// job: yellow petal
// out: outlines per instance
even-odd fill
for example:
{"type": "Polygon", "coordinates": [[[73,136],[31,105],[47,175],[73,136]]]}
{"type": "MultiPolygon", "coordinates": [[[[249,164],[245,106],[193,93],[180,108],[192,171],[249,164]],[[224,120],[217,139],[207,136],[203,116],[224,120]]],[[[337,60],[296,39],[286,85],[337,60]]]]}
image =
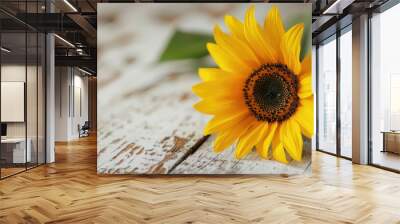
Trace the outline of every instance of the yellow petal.
{"type": "Polygon", "coordinates": [[[280,139],[286,151],[291,157],[293,159],[297,161],[300,161],[302,157],[303,142],[300,128],[298,124],[293,118],[289,118],[289,119],[283,122],[281,127],[280,130],[280,139]]]}
{"type": "Polygon", "coordinates": [[[259,149],[258,154],[263,158],[268,158],[270,145],[275,134],[276,129],[277,127],[277,123],[275,122],[269,124],[269,129],[268,127],[267,133],[265,137],[262,142],[262,149],[259,149]]]}
{"type": "Polygon", "coordinates": [[[214,30],[214,36],[217,44],[227,51],[232,57],[236,57],[239,60],[245,63],[251,67],[254,68],[258,68],[261,64],[259,60],[257,58],[254,53],[247,44],[237,38],[233,36],[229,36],[221,31],[221,30],[217,25],[214,30]]]}
{"type": "Polygon", "coordinates": [[[209,121],[203,131],[204,135],[209,135],[209,134],[225,130],[230,128],[236,125],[244,120],[248,117],[249,117],[249,113],[246,109],[242,111],[236,111],[229,113],[231,114],[226,114],[222,116],[216,116],[209,121]]]}
{"type": "Polygon", "coordinates": [[[240,101],[227,100],[209,99],[205,99],[193,105],[194,108],[198,111],[207,114],[219,114],[223,115],[232,111],[244,110],[245,109],[245,105],[240,103],[242,102],[240,101]]]}
{"type": "Polygon", "coordinates": [[[314,102],[313,95],[305,99],[301,99],[298,108],[297,108],[295,113],[293,116],[300,126],[301,130],[303,134],[304,135],[309,138],[312,138],[314,131],[314,102]]]}
{"type": "Polygon", "coordinates": [[[240,138],[236,147],[235,154],[236,159],[241,159],[247,155],[259,141],[262,133],[261,132],[262,129],[265,128],[265,124],[257,121],[253,123],[255,124],[251,127],[246,134],[245,134],[240,138]]]}
{"type": "Polygon", "coordinates": [[[233,127],[227,130],[222,131],[218,133],[213,145],[214,152],[221,152],[231,145],[237,140],[245,133],[252,122],[252,117],[248,116],[248,117],[234,125],[233,127]]]}
{"type": "Polygon", "coordinates": [[[246,12],[245,19],[245,36],[248,42],[253,50],[257,56],[264,64],[271,63],[277,63],[277,55],[274,55],[272,47],[267,42],[265,39],[265,35],[263,31],[257,22],[255,16],[255,8],[253,4],[246,12]]]}
{"type": "Polygon", "coordinates": [[[302,69],[301,70],[301,75],[306,74],[311,74],[312,70],[312,55],[310,51],[303,60],[301,64],[302,69]]]}
{"type": "MultiPolygon", "coordinates": [[[[275,135],[273,139],[272,146],[272,156],[274,159],[275,160],[282,163],[288,163],[282,142],[280,142],[280,138],[279,135],[275,135]]],[[[277,131],[279,131],[278,129],[277,131]]]]}
{"type": "Polygon", "coordinates": [[[225,71],[232,72],[238,74],[248,74],[253,70],[248,65],[234,57],[231,56],[228,52],[218,45],[211,43],[207,43],[207,48],[211,56],[219,67],[223,70],[225,71]]]}
{"type": "Polygon", "coordinates": [[[279,47],[283,36],[285,31],[285,30],[280,14],[279,9],[275,6],[273,6],[270,10],[266,17],[265,16],[264,29],[266,34],[266,38],[274,49],[275,51],[274,53],[280,56],[280,51],[279,47]]]}
{"type": "Polygon", "coordinates": [[[257,154],[263,159],[267,159],[268,157],[269,152],[267,151],[266,153],[262,151],[264,151],[263,145],[263,141],[261,139],[261,141],[257,143],[255,147],[256,147],[257,154]],[[266,155],[265,157],[262,155],[266,155]]]}
{"type": "Polygon", "coordinates": [[[244,27],[243,23],[234,17],[229,15],[226,15],[224,21],[225,19],[225,23],[232,35],[239,39],[243,41],[246,41],[246,39],[244,35],[244,27]]]}
{"type": "Polygon", "coordinates": [[[300,83],[299,87],[298,96],[301,98],[306,98],[312,95],[312,80],[311,75],[308,75],[301,79],[300,80],[299,84],[300,83]]]}
{"type": "Polygon", "coordinates": [[[281,48],[283,59],[283,63],[287,65],[289,69],[297,75],[299,75],[301,70],[301,66],[299,58],[300,56],[301,44],[302,34],[303,36],[304,25],[302,24],[298,24],[296,25],[295,25],[289,30],[284,34],[281,44],[281,48]]]}
{"type": "Polygon", "coordinates": [[[202,98],[209,98],[211,97],[216,98],[221,97],[234,99],[234,98],[242,96],[243,78],[233,77],[229,77],[231,78],[219,79],[219,80],[203,82],[195,85],[192,87],[192,91],[198,96],[202,98]]]}
{"type": "Polygon", "coordinates": [[[270,127],[270,124],[266,123],[262,125],[264,126],[260,131],[260,136],[258,142],[256,144],[256,150],[258,154],[261,157],[265,159],[267,159],[268,155],[268,148],[267,148],[265,153],[264,148],[264,144],[265,136],[267,136],[269,132],[270,127]]]}
{"type": "Polygon", "coordinates": [[[230,74],[231,76],[232,74],[226,71],[224,71],[218,68],[199,68],[198,72],[200,77],[202,81],[214,81],[218,79],[229,78],[230,74]]]}

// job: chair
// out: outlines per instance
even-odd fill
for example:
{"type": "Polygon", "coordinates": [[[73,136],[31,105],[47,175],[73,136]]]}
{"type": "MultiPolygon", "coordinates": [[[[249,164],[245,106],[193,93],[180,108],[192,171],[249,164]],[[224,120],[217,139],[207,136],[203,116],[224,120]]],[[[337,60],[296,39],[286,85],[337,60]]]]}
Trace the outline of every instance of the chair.
{"type": "Polygon", "coordinates": [[[80,128],[80,125],[78,125],[79,134],[79,138],[83,137],[87,137],[89,134],[90,125],[89,121],[85,121],[85,122],[80,128]]]}

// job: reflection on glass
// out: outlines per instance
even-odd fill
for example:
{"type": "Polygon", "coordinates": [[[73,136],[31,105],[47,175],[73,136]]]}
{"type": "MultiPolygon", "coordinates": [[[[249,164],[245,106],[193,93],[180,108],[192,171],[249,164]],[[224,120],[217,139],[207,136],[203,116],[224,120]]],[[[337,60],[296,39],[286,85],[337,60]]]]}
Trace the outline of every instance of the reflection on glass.
{"type": "Polygon", "coordinates": [[[398,57],[398,52],[400,52],[400,45],[397,43],[400,38],[400,33],[392,27],[397,27],[400,20],[400,5],[397,5],[392,8],[380,14],[375,15],[372,19],[372,57],[372,63],[371,86],[372,90],[371,105],[371,119],[372,123],[371,127],[372,141],[372,163],[393,169],[400,170],[400,135],[398,132],[400,129],[400,102],[399,98],[400,92],[400,69],[398,57]]]}
{"type": "MultiPolygon", "coordinates": [[[[2,137],[0,147],[0,179],[36,166],[45,162],[45,60],[46,56],[45,49],[45,35],[24,25],[17,25],[20,23],[13,23],[13,30],[0,29],[0,44],[2,48],[0,61],[1,69],[1,105],[0,109],[1,113],[1,129],[2,137]]],[[[31,13],[43,13],[45,9],[45,0],[35,1],[0,1],[0,5],[11,9],[20,15],[26,12],[31,13]]],[[[0,16],[5,20],[13,21],[12,17],[0,12],[0,16]]]]}
{"type": "Polygon", "coordinates": [[[318,148],[321,150],[333,153],[336,153],[336,41],[335,39],[323,45],[320,45],[318,49],[318,63],[319,67],[318,76],[318,137],[318,148]]]}
{"type": "Polygon", "coordinates": [[[2,33],[1,38],[2,47],[9,49],[9,52],[2,51],[1,62],[1,122],[2,126],[1,149],[1,156],[2,178],[22,171],[26,169],[26,162],[30,161],[31,152],[28,143],[28,149],[27,151],[26,136],[25,101],[26,81],[26,37],[25,33],[2,33]]]}
{"type": "Polygon", "coordinates": [[[340,103],[341,137],[341,155],[347,157],[352,158],[352,34],[351,30],[341,35],[340,40],[340,66],[341,70],[340,75],[340,103]]]}

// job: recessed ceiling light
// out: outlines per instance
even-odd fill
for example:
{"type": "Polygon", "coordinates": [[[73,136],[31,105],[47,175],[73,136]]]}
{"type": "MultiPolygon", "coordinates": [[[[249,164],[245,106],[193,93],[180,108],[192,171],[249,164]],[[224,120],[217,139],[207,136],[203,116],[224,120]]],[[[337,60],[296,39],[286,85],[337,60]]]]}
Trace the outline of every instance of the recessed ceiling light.
{"type": "Polygon", "coordinates": [[[64,3],[68,5],[74,12],[78,12],[78,11],[68,0],[64,0],[64,3]]]}
{"type": "Polygon", "coordinates": [[[85,70],[78,67],[78,71],[79,70],[84,73],[90,76],[92,76],[92,73],[89,72],[85,70]]]}
{"type": "Polygon", "coordinates": [[[56,34],[53,35],[65,43],[73,48],[75,48],[75,45],[65,39],[60,36],[56,34]]]}
{"type": "Polygon", "coordinates": [[[322,14],[326,15],[331,14],[335,15],[342,14],[344,9],[345,9],[349,6],[354,2],[357,0],[336,0],[330,5],[329,5],[327,9],[326,8],[322,14]]]}
{"type": "Polygon", "coordinates": [[[3,51],[7,53],[10,53],[12,51],[4,47],[1,47],[1,49],[0,47],[1,51],[3,51]]]}
{"type": "Polygon", "coordinates": [[[332,3],[334,4],[332,4],[325,10],[324,11],[322,14],[329,14],[333,13],[334,14],[340,14],[338,13],[337,13],[339,4],[342,1],[340,0],[336,0],[336,1],[332,3]]]}

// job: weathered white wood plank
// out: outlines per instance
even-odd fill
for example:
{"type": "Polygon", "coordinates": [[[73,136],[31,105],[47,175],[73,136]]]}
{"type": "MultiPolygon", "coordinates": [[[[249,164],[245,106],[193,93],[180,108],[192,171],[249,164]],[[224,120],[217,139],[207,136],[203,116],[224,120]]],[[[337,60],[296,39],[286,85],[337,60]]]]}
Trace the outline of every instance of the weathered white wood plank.
{"type": "MultiPolygon", "coordinates": [[[[98,172],[102,174],[118,173],[123,174],[166,173],[201,137],[201,123],[205,118],[193,110],[192,105],[196,100],[191,92],[191,86],[198,81],[193,68],[187,66],[186,62],[160,64],[156,63],[159,56],[169,38],[173,33],[177,24],[172,24],[164,20],[165,10],[146,4],[132,5],[128,4],[100,4],[98,8],[99,15],[98,44],[99,48],[98,71],[98,172]]],[[[167,10],[172,17],[181,15],[182,9],[167,10]]],[[[194,29],[198,28],[197,24],[194,29]]]]}
{"type": "Polygon", "coordinates": [[[196,100],[195,96],[191,93],[191,86],[196,79],[191,75],[170,75],[142,89],[134,91],[125,95],[129,100],[123,104],[114,103],[120,109],[113,112],[106,121],[101,122],[99,135],[98,164],[98,172],[104,174],[160,174],[167,173],[181,157],[185,155],[196,142],[202,138],[201,130],[203,126],[204,120],[202,115],[194,111],[192,105],[196,100]]]}
{"type": "Polygon", "coordinates": [[[309,167],[311,163],[311,148],[310,141],[308,140],[304,142],[304,149],[302,162],[292,161],[288,164],[284,164],[271,160],[264,160],[257,156],[256,152],[252,152],[246,157],[240,160],[236,160],[234,157],[234,146],[233,146],[219,154],[214,153],[212,149],[212,143],[213,139],[211,136],[198,150],[175,168],[171,173],[176,174],[282,174],[293,175],[306,173],[310,171],[309,167]]]}

